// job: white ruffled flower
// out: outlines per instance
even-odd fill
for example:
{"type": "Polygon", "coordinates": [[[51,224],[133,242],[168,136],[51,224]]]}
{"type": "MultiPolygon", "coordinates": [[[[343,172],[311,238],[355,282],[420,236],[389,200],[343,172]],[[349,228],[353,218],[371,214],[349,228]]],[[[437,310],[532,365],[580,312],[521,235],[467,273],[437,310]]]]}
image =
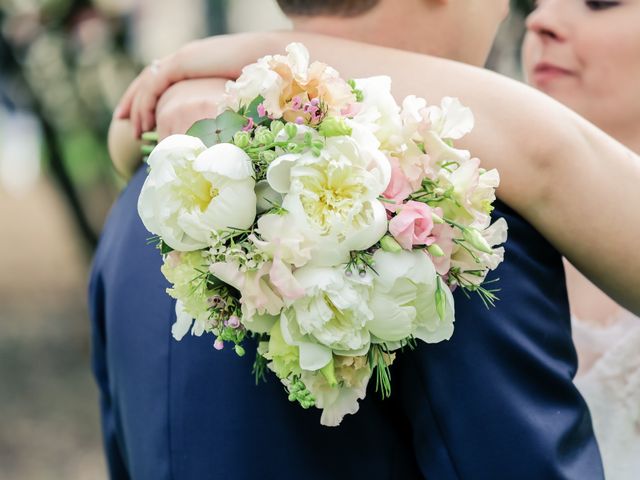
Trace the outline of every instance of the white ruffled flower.
{"type": "Polygon", "coordinates": [[[299,230],[313,232],[316,247],[313,253],[313,260],[315,264],[334,265],[346,262],[350,250],[363,250],[373,245],[387,232],[387,221],[385,207],[377,198],[385,191],[390,179],[391,169],[389,161],[378,149],[378,144],[373,135],[362,134],[370,143],[357,142],[353,137],[329,137],[318,158],[310,152],[283,155],[272,162],[267,173],[267,179],[274,190],[285,195],[282,206],[288,212],[287,216],[299,230]]]}
{"type": "Polygon", "coordinates": [[[149,157],[150,172],[144,184],[138,200],[138,212],[146,228],[152,233],[159,235],[171,248],[181,251],[191,251],[205,248],[210,244],[212,231],[228,228],[246,229],[252,225],[256,214],[256,203],[254,174],[251,160],[243,150],[231,144],[219,144],[208,148],[197,138],[185,135],[172,135],[159,143],[149,157]]]}
{"type": "Polygon", "coordinates": [[[315,267],[308,266],[295,271],[294,275],[298,283],[305,290],[305,296],[293,302],[281,315],[281,326],[282,334],[287,344],[298,346],[300,353],[300,367],[304,370],[315,371],[324,367],[331,361],[333,353],[340,355],[363,355],[369,350],[370,340],[368,323],[374,316],[368,306],[370,289],[372,280],[371,276],[352,278],[347,277],[343,268],[315,267]]]}
{"type": "Polygon", "coordinates": [[[458,98],[444,97],[441,101],[441,106],[431,106],[427,108],[427,115],[430,122],[432,131],[442,138],[456,140],[461,138],[473,130],[474,126],[474,117],[471,109],[462,105],[458,98]]]}
{"type": "Polygon", "coordinates": [[[316,407],[322,409],[322,411],[320,423],[325,426],[338,426],[346,414],[355,414],[359,409],[358,400],[365,398],[368,383],[371,377],[372,372],[367,364],[361,368],[353,371],[351,385],[335,386],[329,385],[323,375],[318,372],[313,372],[303,371],[301,377],[307,388],[311,393],[316,401],[316,407]]]}
{"type": "Polygon", "coordinates": [[[382,149],[389,151],[398,150],[402,143],[402,124],[400,114],[400,108],[391,92],[391,78],[387,76],[375,76],[367,78],[355,80],[356,86],[363,94],[363,100],[359,106],[359,110],[352,120],[347,121],[349,126],[362,125],[374,134],[380,142],[382,149]]]}
{"type": "MultiPolygon", "coordinates": [[[[459,269],[461,278],[472,285],[479,285],[483,283],[489,271],[495,270],[504,259],[504,247],[492,248],[492,253],[486,253],[479,250],[470,245],[466,245],[467,249],[458,246],[454,247],[451,258],[451,268],[459,269]],[[471,254],[468,249],[472,250],[476,256],[477,260],[471,254]],[[473,274],[465,274],[464,271],[473,271],[473,274]],[[478,275],[479,270],[482,274],[478,275]]],[[[495,247],[506,242],[508,234],[508,226],[505,218],[500,218],[484,230],[480,231],[480,233],[490,247],[495,247]]]]}
{"type": "Polygon", "coordinates": [[[450,166],[450,169],[441,169],[437,174],[437,179],[440,187],[444,190],[449,190],[452,200],[438,205],[443,208],[444,214],[449,219],[480,230],[485,229],[491,222],[492,205],[496,198],[495,191],[501,181],[497,170],[484,171],[480,167],[480,159],[473,158],[450,166]]]}
{"type": "Polygon", "coordinates": [[[374,280],[374,288],[371,295],[370,306],[374,314],[374,319],[367,324],[375,342],[383,342],[395,347],[403,340],[411,336],[429,343],[437,343],[450,338],[454,330],[454,301],[450,289],[443,285],[444,302],[444,319],[437,314],[436,301],[437,278],[435,268],[427,254],[423,250],[403,251],[395,253],[379,250],[372,256],[377,274],[374,280]]]}
{"type": "Polygon", "coordinates": [[[210,265],[208,270],[220,280],[241,292],[242,318],[243,323],[249,330],[260,333],[265,333],[270,330],[284,306],[284,301],[280,292],[271,280],[272,262],[265,262],[259,269],[242,271],[239,264],[231,262],[218,262],[210,265]]]}
{"type": "Polygon", "coordinates": [[[459,99],[450,97],[443,97],[440,107],[436,105],[428,106],[424,98],[411,95],[405,98],[402,105],[401,115],[404,132],[407,137],[418,141],[429,132],[442,139],[457,140],[469,133],[474,128],[474,118],[471,110],[460,103],[459,99]]]}
{"type": "Polygon", "coordinates": [[[192,315],[186,311],[183,303],[178,299],[175,306],[176,320],[171,329],[171,333],[175,340],[180,341],[191,328],[191,334],[197,336],[202,336],[207,327],[206,312],[198,317],[194,319],[192,315]]]}
{"type": "Polygon", "coordinates": [[[267,254],[272,258],[277,258],[282,261],[292,265],[298,268],[303,266],[311,260],[311,254],[314,244],[310,238],[310,232],[306,231],[298,225],[286,214],[265,214],[259,218],[256,231],[260,236],[259,240],[256,236],[250,236],[251,240],[259,249],[267,254]]]}

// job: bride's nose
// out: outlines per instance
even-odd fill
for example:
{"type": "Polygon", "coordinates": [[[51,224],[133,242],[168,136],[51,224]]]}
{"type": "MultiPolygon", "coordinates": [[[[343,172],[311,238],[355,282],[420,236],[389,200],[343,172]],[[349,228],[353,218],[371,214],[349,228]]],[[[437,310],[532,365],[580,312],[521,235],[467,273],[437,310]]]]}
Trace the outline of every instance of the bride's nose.
{"type": "Polygon", "coordinates": [[[567,36],[567,25],[563,18],[562,5],[567,0],[547,0],[539,2],[537,8],[526,18],[526,27],[529,32],[537,35],[544,41],[564,41],[567,36]]]}

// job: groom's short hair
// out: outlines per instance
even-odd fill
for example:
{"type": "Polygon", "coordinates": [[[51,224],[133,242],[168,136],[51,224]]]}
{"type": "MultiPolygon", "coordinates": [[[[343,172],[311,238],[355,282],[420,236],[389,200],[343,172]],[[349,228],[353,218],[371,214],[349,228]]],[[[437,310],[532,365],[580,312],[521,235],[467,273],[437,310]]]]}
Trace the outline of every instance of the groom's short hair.
{"type": "Polygon", "coordinates": [[[380,0],[277,0],[280,7],[286,15],[299,16],[332,15],[330,16],[357,16],[370,10],[378,4],[380,0]]]}

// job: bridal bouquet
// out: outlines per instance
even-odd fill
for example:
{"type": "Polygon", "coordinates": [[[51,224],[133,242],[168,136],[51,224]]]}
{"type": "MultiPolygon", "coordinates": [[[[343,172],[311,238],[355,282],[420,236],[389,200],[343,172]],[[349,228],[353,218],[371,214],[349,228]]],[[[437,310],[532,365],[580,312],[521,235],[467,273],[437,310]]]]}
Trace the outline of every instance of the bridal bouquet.
{"type": "Polygon", "coordinates": [[[455,98],[444,98],[440,105],[428,106],[426,100],[409,95],[400,107],[390,93],[391,79],[383,76],[346,81],[332,68],[320,62],[310,63],[308,52],[302,44],[290,44],[285,55],[268,56],[245,68],[236,82],[229,82],[219,117],[197,121],[185,135],[173,135],[160,142],[148,157],[149,174],[139,197],[138,212],[165,259],[161,270],[172,286],[167,292],[176,299],[177,319],[171,332],[178,341],[190,330],[192,334],[213,333],[216,349],[233,348],[238,355],[244,355],[243,341],[248,334],[259,341],[254,371],[258,379],[270,368],[283,383],[291,401],[322,409],[321,424],[337,426],[345,415],[355,413],[372,376],[383,397],[390,395],[390,366],[400,348],[414,348],[417,342],[436,343],[450,338],[454,330],[453,288],[479,293],[489,305],[495,300],[494,291],[482,286],[487,273],[502,261],[507,227],[503,219],[491,224],[490,215],[499,179],[497,170],[485,171],[467,151],[454,148],[453,143],[473,129],[473,114],[455,98]]]}

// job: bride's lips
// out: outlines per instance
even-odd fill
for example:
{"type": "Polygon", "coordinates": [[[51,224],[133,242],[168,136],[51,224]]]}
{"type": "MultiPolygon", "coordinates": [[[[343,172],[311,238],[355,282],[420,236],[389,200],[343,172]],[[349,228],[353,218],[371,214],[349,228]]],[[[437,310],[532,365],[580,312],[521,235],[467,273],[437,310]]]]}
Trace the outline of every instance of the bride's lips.
{"type": "Polygon", "coordinates": [[[547,62],[540,62],[535,66],[533,74],[533,81],[537,84],[543,84],[557,79],[575,76],[575,73],[569,70],[547,62]]]}

